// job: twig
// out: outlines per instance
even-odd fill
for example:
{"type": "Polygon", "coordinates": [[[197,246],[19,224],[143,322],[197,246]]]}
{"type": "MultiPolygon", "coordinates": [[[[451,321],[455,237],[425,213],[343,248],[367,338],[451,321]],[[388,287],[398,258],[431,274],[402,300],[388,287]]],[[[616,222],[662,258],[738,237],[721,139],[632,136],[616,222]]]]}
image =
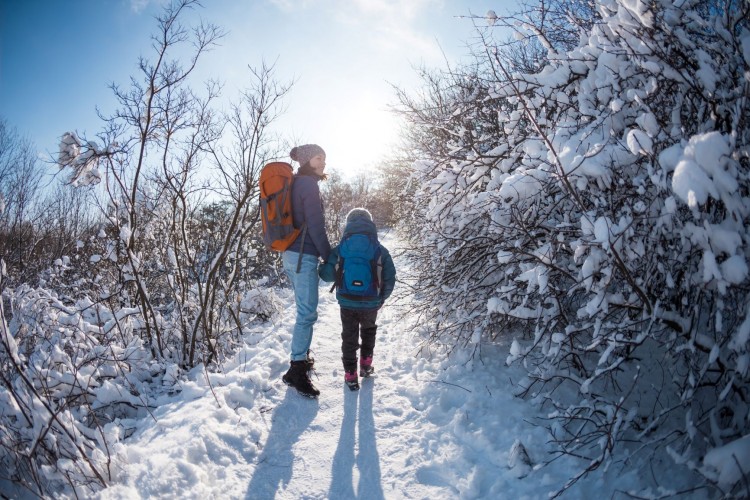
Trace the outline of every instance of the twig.
{"type": "Polygon", "coordinates": [[[460,388],[470,393],[472,392],[472,391],[462,386],[455,384],[439,380],[428,380],[425,382],[442,383],[448,385],[449,385],[460,388]]]}

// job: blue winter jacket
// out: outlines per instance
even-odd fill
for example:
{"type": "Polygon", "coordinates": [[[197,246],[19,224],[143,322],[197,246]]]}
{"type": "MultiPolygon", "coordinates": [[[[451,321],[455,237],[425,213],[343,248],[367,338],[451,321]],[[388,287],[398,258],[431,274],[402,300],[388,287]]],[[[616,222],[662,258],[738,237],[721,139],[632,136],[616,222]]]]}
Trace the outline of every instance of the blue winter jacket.
{"type": "Polygon", "coordinates": [[[302,228],[303,224],[307,224],[304,241],[301,234],[286,250],[308,254],[328,260],[331,249],[325,228],[324,211],[317,178],[309,175],[296,175],[292,187],[293,224],[297,228],[302,228]]]}
{"type": "MultiPolygon", "coordinates": [[[[382,267],[382,276],[383,284],[380,298],[370,301],[355,301],[340,297],[337,291],[337,299],[341,308],[350,309],[367,310],[378,309],[391,294],[395,286],[396,278],[396,270],[391,256],[388,250],[381,243],[382,267]]],[[[345,227],[342,240],[349,234],[360,233],[369,234],[377,236],[377,230],[375,224],[367,218],[358,217],[351,220],[345,227]]],[[[336,277],[335,268],[339,258],[338,251],[339,247],[337,244],[331,251],[328,259],[319,266],[319,275],[322,280],[328,282],[334,282],[336,277]]]]}

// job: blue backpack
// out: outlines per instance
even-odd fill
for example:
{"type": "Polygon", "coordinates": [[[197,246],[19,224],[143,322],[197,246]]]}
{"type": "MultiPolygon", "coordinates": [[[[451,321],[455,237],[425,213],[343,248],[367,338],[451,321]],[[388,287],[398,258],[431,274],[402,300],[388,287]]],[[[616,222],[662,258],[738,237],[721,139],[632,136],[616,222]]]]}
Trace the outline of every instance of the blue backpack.
{"type": "Polygon", "coordinates": [[[335,269],[336,276],[332,290],[337,287],[337,297],[358,301],[371,301],[380,297],[382,286],[382,254],[381,247],[375,235],[356,233],[345,236],[339,245],[338,252],[339,256],[335,269]]]}

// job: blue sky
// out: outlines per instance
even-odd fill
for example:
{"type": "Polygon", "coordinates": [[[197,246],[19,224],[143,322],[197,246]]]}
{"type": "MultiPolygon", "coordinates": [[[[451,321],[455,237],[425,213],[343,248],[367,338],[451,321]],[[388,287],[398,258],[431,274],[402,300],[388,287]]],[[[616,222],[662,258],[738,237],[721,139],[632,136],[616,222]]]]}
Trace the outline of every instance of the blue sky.
{"type": "MultiPolygon", "coordinates": [[[[397,126],[386,107],[396,101],[390,84],[409,89],[419,85],[414,66],[444,67],[446,58],[453,64],[468,53],[466,46],[476,35],[472,21],[455,17],[471,13],[483,15],[491,8],[501,15],[513,3],[508,0],[204,0],[203,8],[190,15],[219,25],[228,32],[220,46],[205,56],[196,75],[198,81],[217,76],[225,85],[224,96],[235,99],[238,90],[247,87],[250,75],[247,67],[276,61],[276,75],[281,81],[298,80],[285,101],[286,113],[276,124],[279,133],[303,142],[319,143],[327,152],[329,166],[349,175],[374,164],[396,138],[397,126]]],[[[134,76],[139,55],[150,57],[149,38],[157,26],[154,17],[162,11],[164,0],[0,0],[0,115],[35,143],[42,153],[55,153],[60,135],[69,129],[93,137],[102,127],[96,113],[97,107],[107,116],[115,107],[109,83],[127,85],[130,76],[134,76]]]]}

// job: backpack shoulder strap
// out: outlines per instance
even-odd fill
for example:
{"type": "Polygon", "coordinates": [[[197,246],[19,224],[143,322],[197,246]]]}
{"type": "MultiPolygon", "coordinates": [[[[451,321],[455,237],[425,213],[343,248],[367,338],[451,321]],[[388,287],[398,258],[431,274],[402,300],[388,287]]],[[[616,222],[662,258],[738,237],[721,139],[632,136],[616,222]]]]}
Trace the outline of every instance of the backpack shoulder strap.
{"type": "Polygon", "coordinates": [[[296,269],[296,273],[299,274],[301,270],[301,264],[305,240],[307,228],[306,220],[302,225],[300,250],[296,269]]]}

